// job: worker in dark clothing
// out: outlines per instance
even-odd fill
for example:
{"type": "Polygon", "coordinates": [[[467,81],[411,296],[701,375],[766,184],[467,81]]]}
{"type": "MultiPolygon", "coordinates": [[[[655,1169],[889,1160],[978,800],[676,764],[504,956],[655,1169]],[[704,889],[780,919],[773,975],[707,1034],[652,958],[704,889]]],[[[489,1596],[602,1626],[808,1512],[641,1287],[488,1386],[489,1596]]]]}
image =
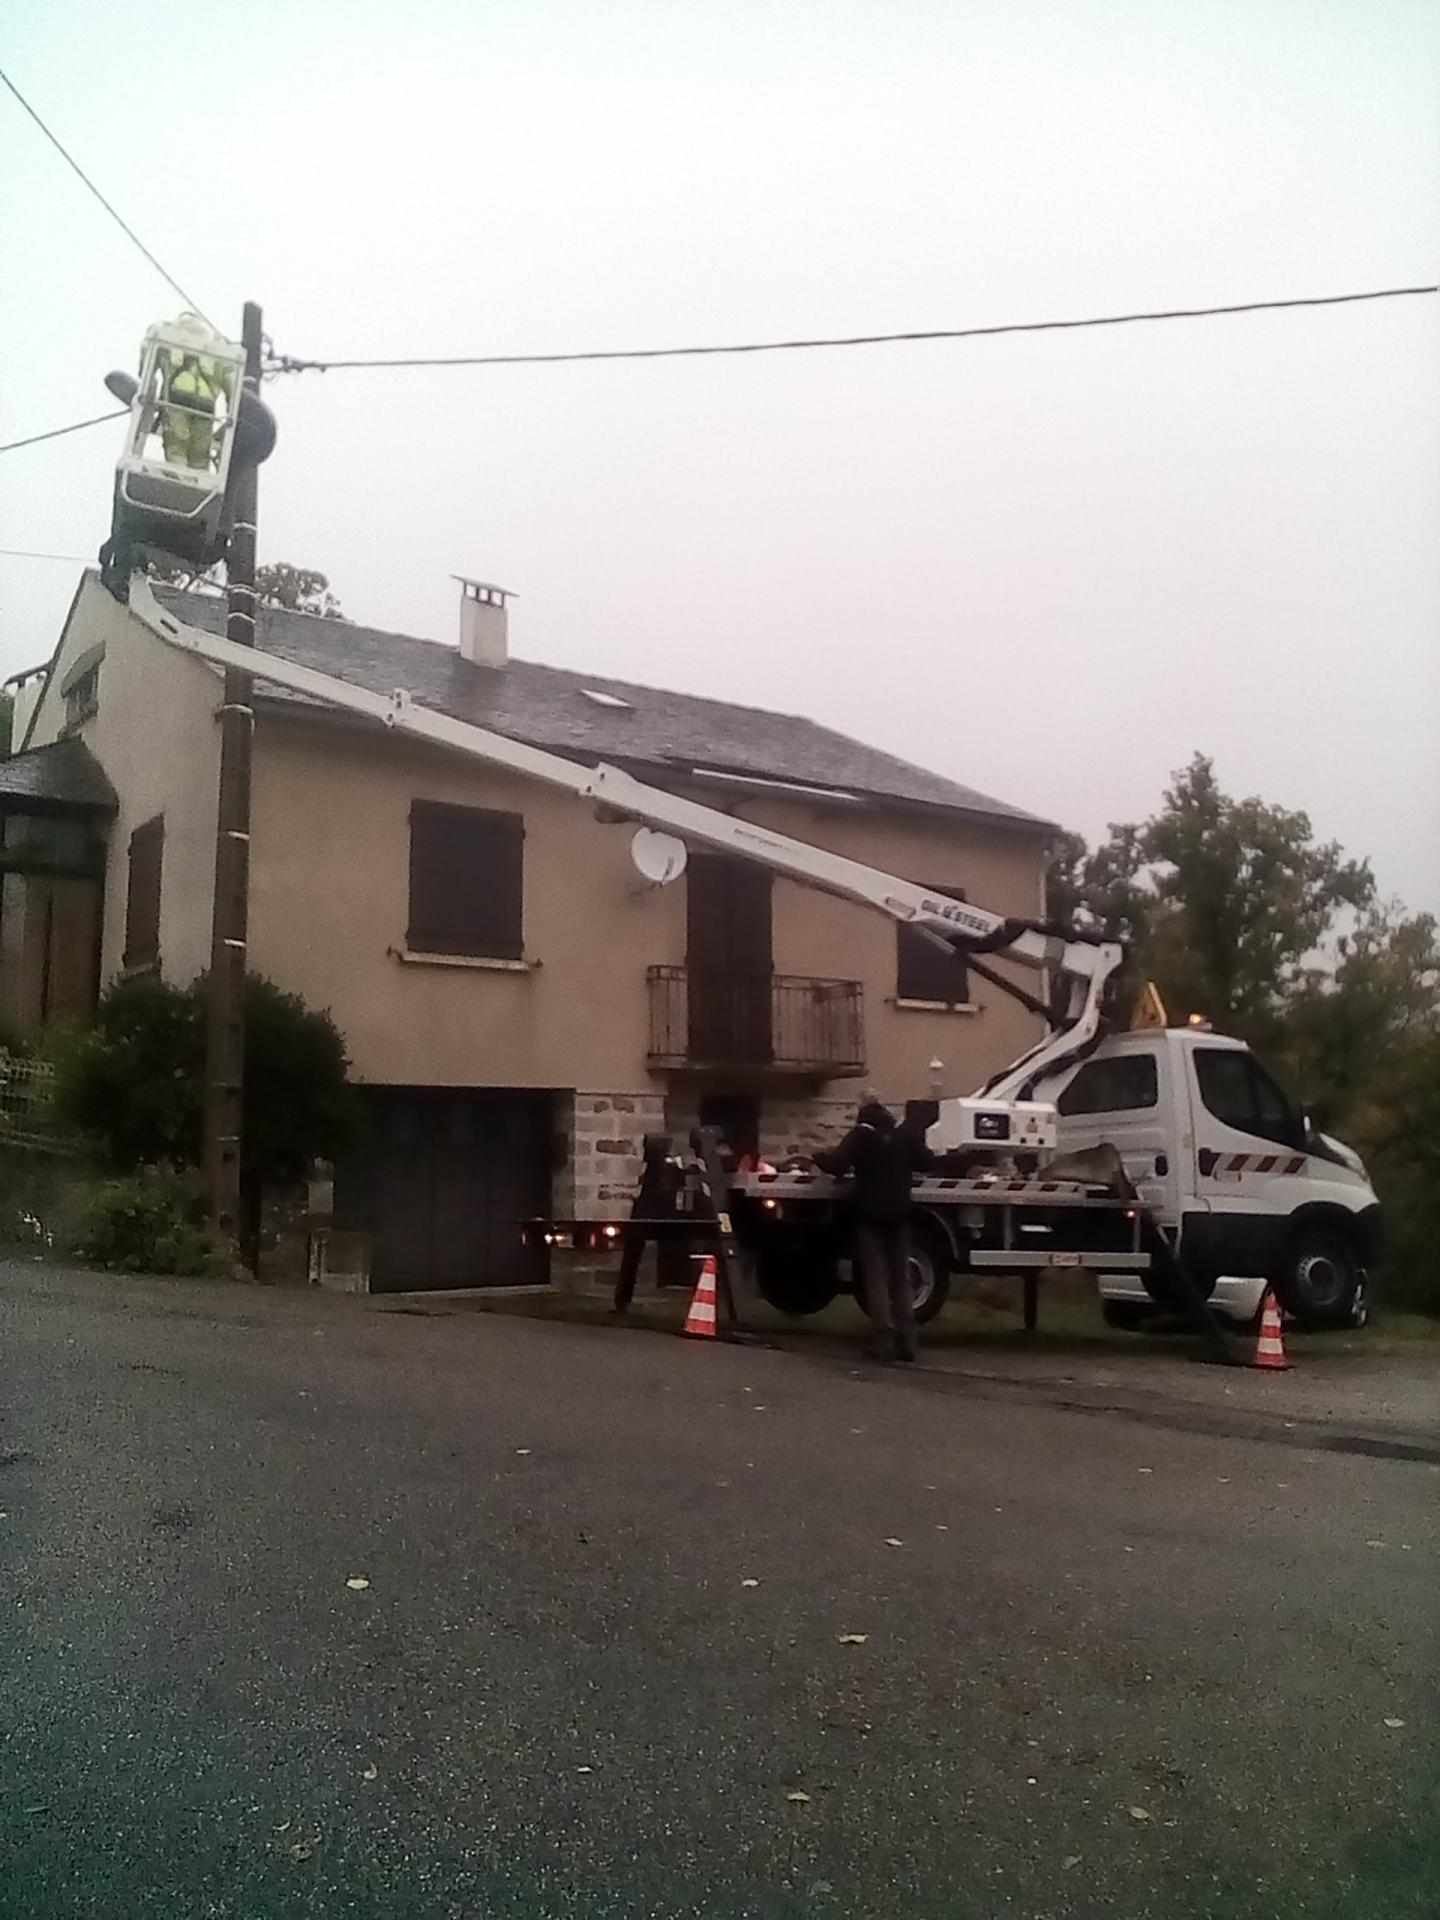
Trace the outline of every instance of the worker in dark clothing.
{"type": "MultiPolygon", "coordinates": [[[[672,1154],[670,1137],[662,1134],[645,1134],[642,1145],[643,1158],[641,1183],[631,1209],[632,1221],[622,1232],[622,1258],[614,1295],[614,1312],[625,1314],[632,1303],[644,1249],[651,1236],[646,1224],[669,1221],[677,1215],[684,1178],[682,1163],[672,1154]]],[[[688,1274],[688,1247],[676,1236],[657,1237],[657,1278],[660,1285],[676,1284],[677,1276],[688,1274]]]]}
{"type": "Polygon", "coordinates": [[[817,1165],[836,1176],[852,1175],[856,1249],[873,1333],[872,1351],[877,1359],[911,1362],[916,1358],[916,1334],[909,1267],[913,1175],[934,1162],[920,1132],[897,1124],[890,1110],[868,1095],[853,1127],[837,1147],[815,1154],[817,1165]]]}

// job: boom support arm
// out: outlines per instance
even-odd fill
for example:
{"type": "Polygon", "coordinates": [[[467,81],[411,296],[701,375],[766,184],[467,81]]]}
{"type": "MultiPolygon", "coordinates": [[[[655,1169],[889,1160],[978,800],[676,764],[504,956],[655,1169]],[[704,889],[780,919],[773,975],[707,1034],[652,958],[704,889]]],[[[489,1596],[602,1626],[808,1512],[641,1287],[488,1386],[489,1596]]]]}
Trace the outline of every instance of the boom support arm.
{"type": "Polygon", "coordinates": [[[607,813],[670,832],[685,842],[744,858],[811,887],[870,907],[960,953],[997,953],[1064,976],[1069,983],[1068,1005],[1054,1020],[1057,1030],[989,1083],[983,1092],[994,1101],[1031,1098],[1043,1080],[1089,1049],[1101,1033],[1103,991],[1123,960],[1123,949],[1036,922],[1007,918],[949,898],[909,881],[639,781],[619,768],[603,764],[588,766],[414,703],[405,690],[379,694],[257,648],[244,647],[180,620],[160,605],[143,573],[132,576],[128,608],[160,640],[222,668],[235,668],[338,709],[377,721],[396,731],[567,791],[607,813]]]}

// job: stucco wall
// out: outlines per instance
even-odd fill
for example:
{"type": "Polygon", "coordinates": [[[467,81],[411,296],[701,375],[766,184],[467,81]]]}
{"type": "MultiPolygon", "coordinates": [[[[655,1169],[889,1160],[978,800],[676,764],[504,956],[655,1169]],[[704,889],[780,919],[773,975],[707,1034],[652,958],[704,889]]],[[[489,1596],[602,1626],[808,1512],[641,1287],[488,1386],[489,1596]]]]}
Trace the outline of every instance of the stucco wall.
{"type": "Polygon", "coordinates": [[[347,1037],[356,1071],[364,1080],[402,1084],[604,1088],[643,1086],[648,1029],[645,966],[684,958],[684,891],[641,892],[628,857],[629,831],[598,826],[573,798],[411,742],[361,731],[262,715],[257,730],[252,812],[251,964],[318,1006],[328,1006],[347,1037]],[[416,797],[521,812],[524,820],[524,970],[403,963],[408,917],[409,811],[416,797]]]}
{"type": "MultiPolygon", "coordinates": [[[[896,935],[894,927],[874,911],[788,882],[776,882],[773,898],[776,971],[857,979],[863,982],[868,1080],[891,1102],[930,1096],[929,1062],[943,1061],[942,1091],[945,1096],[967,1093],[1039,1036],[1039,1023],[1002,992],[973,977],[970,997],[976,1012],[924,1011],[896,1004],[896,935]]],[[[963,888],[971,902],[996,913],[1034,916],[1038,911],[1041,880],[1040,842],[1030,836],[911,814],[872,815],[858,810],[827,813],[768,804],[745,807],[747,817],[922,884],[963,888]]],[[[1039,975],[1012,967],[1004,969],[1035,992],[1039,975]]]]}
{"type": "Polygon", "coordinates": [[[160,927],[161,968],[166,978],[184,984],[208,966],[213,888],[219,736],[215,717],[221,698],[221,678],[202,663],[179,654],[142,628],[92,577],[87,577],[75,604],[58,661],[31,730],[30,746],[46,744],[60,736],[66,715],[58,692],[71,662],[103,642],[97,710],[79,731],[116,790],[120,810],[111,825],[106,869],[101,985],[119,971],[124,950],[129,841],[135,827],[161,813],[165,818],[160,927]]]}
{"type": "MultiPolygon", "coordinates": [[[[413,743],[303,718],[262,714],[257,728],[252,827],[251,964],[317,1005],[329,1007],[346,1035],[359,1077],[384,1083],[639,1089],[647,1085],[647,966],[685,961],[685,887],[642,891],[628,859],[632,827],[599,825],[572,797],[413,743]],[[524,972],[402,962],[408,913],[409,810],[416,797],[519,811],[525,818],[524,972]]],[[[992,988],[977,990],[978,1013],[930,1013],[896,1008],[894,927],[870,911],[777,880],[774,893],[774,959],[778,972],[860,979],[865,995],[869,1079],[895,1100],[928,1094],[930,1059],[944,1059],[946,1092],[967,1091],[1036,1036],[1034,1020],[992,988]]],[[[1039,896],[1039,848],[1032,838],[899,815],[874,819],[770,802],[745,807],[749,817],[924,881],[963,885],[975,901],[1004,912],[1033,913],[1039,896]]]]}

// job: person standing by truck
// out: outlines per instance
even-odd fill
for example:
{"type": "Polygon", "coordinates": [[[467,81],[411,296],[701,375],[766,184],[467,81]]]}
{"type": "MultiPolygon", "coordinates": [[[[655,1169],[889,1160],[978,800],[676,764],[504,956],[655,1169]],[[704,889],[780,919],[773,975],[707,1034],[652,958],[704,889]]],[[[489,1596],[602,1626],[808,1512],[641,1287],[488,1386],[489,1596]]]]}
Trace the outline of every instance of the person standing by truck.
{"type": "Polygon", "coordinates": [[[835,1176],[853,1176],[852,1200],[856,1256],[860,1266],[868,1313],[874,1329],[870,1349],[876,1360],[914,1362],[918,1350],[909,1265],[913,1175],[928,1168],[934,1159],[919,1132],[897,1124],[891,1111],[869,1093],[859,1108],[856,1123],[836,1148],[819,1151],[814,1157],[820,1169],[835,1176]]]}

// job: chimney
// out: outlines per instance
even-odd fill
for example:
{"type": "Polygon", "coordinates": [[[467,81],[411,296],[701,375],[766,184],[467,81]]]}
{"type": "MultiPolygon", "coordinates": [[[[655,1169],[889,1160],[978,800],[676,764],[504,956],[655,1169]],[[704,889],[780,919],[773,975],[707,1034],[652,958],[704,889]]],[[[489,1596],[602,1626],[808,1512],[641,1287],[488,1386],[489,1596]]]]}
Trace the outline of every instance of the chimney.
{"type": "Polygon", "coordinates": [[[464,659],[477,666],[503,668],[508,658],[508,599],[512,597],[509,590],[462,576],[451,576],[460,582],[462,590],[460,613],[460,653],[464,659]]]}

